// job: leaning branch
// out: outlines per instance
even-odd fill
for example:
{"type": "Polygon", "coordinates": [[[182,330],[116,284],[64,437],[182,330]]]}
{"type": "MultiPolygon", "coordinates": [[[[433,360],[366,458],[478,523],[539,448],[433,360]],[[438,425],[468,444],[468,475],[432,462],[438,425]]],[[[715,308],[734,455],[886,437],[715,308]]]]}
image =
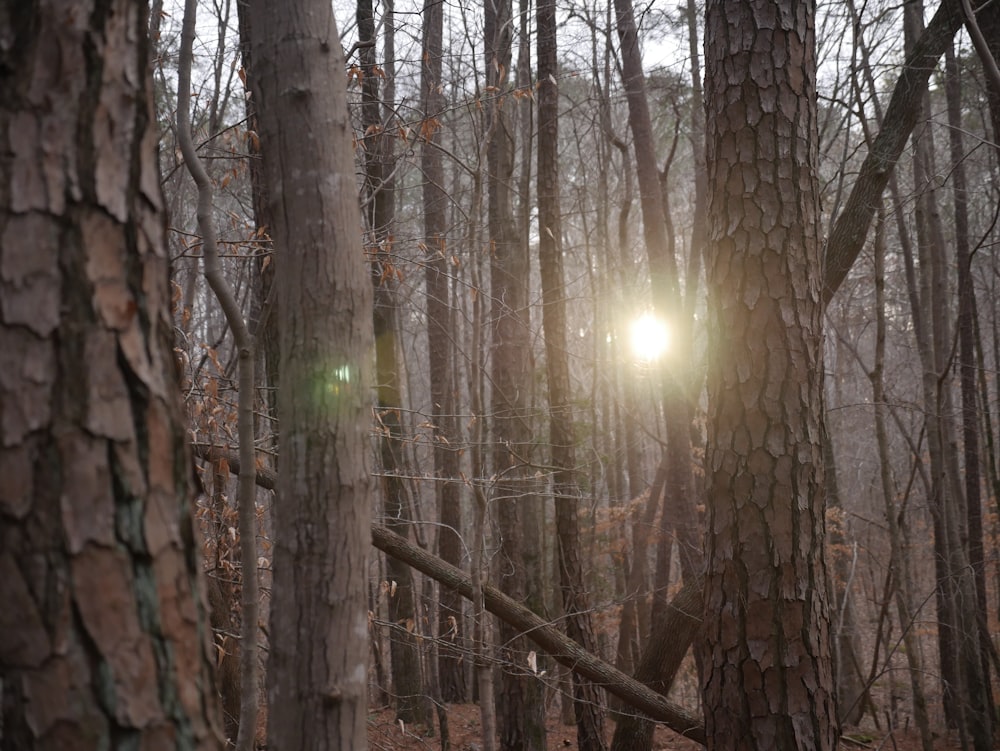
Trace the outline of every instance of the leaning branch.
{"type": "MultiPolygon", "coordinates": [[[[542,618],[489,585],[483,585],[483,594],[487,610],[505,622],[518,629],[561,664],[589,679],[631,706],[682,735],[705,745],[704,726],[695,715],[633,678],[588,652],[542,618]]],[[[381,526],[372,524],[372,543],[377,548],[427,575],[471,601],[473,594],[472,582],[464,572],[381,526]]],[[[207,461],[226,459],[232,472],[240,472],[239,459],[228,451],[201,443],[193,445],[195,456],[207,461]]],[[[258,469],[256,473],[257,485],[267,489],[275,489],[277,477],[273,471],[258,469]]],[[[679,618],[690,620],[690,608],[680,607],[675,609],[679,618]]],[[[679,633],[688,633],[682,628],[679,633]]]]}
{"type": "Polygon", "coordinates": [[[960,0],[942,0],[941,5],[908,56],[893,91],[880,131],[863,163],[857,179],[843,211],[837,219],[826,244],[823,301],[826,305],[842,283],[862,248],[881,196],[919,116],[921,102],[927,90],[929,77],[964,21],[960,0]]]}
{"type": "MultiPolygon", "coordinates": [[[[506,596],[493,586],[483,584],[482,591],[487,609],[506,623],[518,629],[547,652],[561,664],[592,681],[625,702],[682,735],[703,744],[705,743],[704,727],[696,716],[592,654],[529,609],[506,596]]],[[[463,572],[381,526],[372,524],[372,544],[387,554],[402,561],[469,599],[473,596],[472,581],[463,572]]]]}

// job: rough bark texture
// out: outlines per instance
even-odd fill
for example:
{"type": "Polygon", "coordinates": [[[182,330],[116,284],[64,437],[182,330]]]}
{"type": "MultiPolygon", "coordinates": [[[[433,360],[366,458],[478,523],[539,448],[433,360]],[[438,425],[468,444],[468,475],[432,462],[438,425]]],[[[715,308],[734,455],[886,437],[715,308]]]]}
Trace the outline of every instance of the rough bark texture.
{"type": "Polygon", "coordinates": [[[369,442],[372,333],[372,287],[362,251],[350,125],[347,113],[342,49],[329,2],[302,0],[280,4],[251,0],[251,23],[261,33],[254,39],[264,164],[275,223],[272,237],[283,250],[277,273],[282,389],[279,395],[280,441],[280,480],[275,508],[274,573],[270,633],[282,635],[271,642],[269,677],[269,746],[281,750],[366,748],[367,635],[365,583],[370,515],[369,442]]]}
{"type": "Polygon", "coordinates": [[[824,506],[821,425],[822,414],[821,279],[818,233],[817,148],[813,6],[810,0],[753,0],[739,4],[712,0],[706,14],[706,85],[710,203],[708,435],[706,472],[709,519],[705,600],[707,661],[703,692],[710,749],[834,749],[837,733],[823,548],[824,506]]]}
{"type": "Polygon", "coordinates": [[[0,60],[0,335],[0,468],[5,479],[0,497],[0,673],[2,745],[5,749],[71,751],[96,748],[219,749],[221,742],[197,541],[192,516],[194,481],[173,355],[163,204],[158,177],[145,4],[110,0],[68,8],[61,2],[5,3],[0,10],[7,36],[0,60]]]}

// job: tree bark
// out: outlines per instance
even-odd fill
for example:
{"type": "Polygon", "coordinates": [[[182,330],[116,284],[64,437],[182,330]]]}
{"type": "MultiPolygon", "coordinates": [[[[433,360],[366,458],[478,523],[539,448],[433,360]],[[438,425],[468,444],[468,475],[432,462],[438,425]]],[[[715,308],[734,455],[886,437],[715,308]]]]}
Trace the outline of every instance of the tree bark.
{"type": "Polygon", "coordinates": [[[705,459],[709,518],[705,598],[707,661],[703,690],[707,738],[715,749],[835,749],[838,733],[831,660],[824,549],[824,501],[822,447],[822,271],[819,253],[816,108],[813,4],[796,0],[753,0],[738,5],[712,0],[706,10],[706,84],[708,147],[710,261],[708,265],[709,313],[708,439],[705,459]]]}
{"type": "MultiPolygon", "coordinates": [[[[699,577],[687,583],[667,606],[666,617],[654,623],[653,630],[634,677],[639,681],[666,697],[691,643],[702,627],[702,590],[705,582],[699,577]]],[[[616,725],[611,751],[649,751],[652,747],[654,723],[649,717],[632,712],[623,714],[616,725]]]]}
{"type": "Polygon", "coordinates": [[[93,3],[89,12],[69,13],[64,3],[6,3],[2,11],[9,41],[0,54],[0,128],[6,144],[0,163],[0,462],[5,481],[0,494],[0,716],[3,748],[21,751],[147,748],[216,751],[223,745],[202,577],[201,550],[193,518],[195,485],[174,355],[163,197],[159,181],[146,4],[108,0],[93,3]]]}
{"type": "MultiPolygon", "coordinates": [[[[411,524],[409,490],[404,479],[405,467],[402,418],[402,367],[399,361],[397,283],[392,234],[394,215],[394,194],[392,188],[392,138],[385,133],[381,113],[379,82],[384,77],[377,71],[375,48],[373,44],[360,48],[362,76],[362,125],[364,134],[365,178],[363,187],[364,205],[363,215],[374,288],[373,324],[375,337],[376,373],[382,501],[386,524],[401,534],[407,534],[411,524]]],[[[416,597],[412,570],[390,559],[386,564],[387,576],[392,584],[388,601],[390,656],[396,719],[408,724],[426,724],[429,719],[421,676],[416,597]]],[[[359,0],[357,7],[358,30],[363,41],[374,41],[376,32],[373,6],[370,0],[359,0]]]]}
{"type": "Polygon", "coordinates": [[[874,364],[869,376],[872,387],[877,452],[879,459],[879,473],[890,543],[890,571],[893,583],[893,593],[908,663],[914,714],[924,751],[930,751],[933,747],[923,683],[923,659],[912,608],[912,577],[909,557],[905,554],[902,527],[902,514],[896,509],[895,498],[896,494],[891,475],[891,461],[885,417],[887,407],[884,389],[884,356],[886,332],[886,318],[884,288],[884,265],[885,245],[882,227],[883,220],[880,214],[876,228],[874,248],[874,269],[876,332],[874,364]]]}
{"type": "Polygon", "coordinates": [[[371,484],[368,462],[372,347],[372,287],[360,242],[351,129],[347,109],[343,55],[330,5],[322,0],[299,0],[278,5],[262,0],[250,0],[251,21],[256,30],[254,51],[265,171],[275,224],[272,235],[283,252],[277,275],[282,387],[277,404],[281,428],[278,497],[275,506],[274,572],[271,615],[272,639],[269,672],[269,746],[287,751],[366,748],[367,636],[365,584],[371,484]]]}
{"type": "Polygon", "coordinates": [[[958,361],[961,395],[963,474],[967,516],[968,556],[973,572],[977,597],[975,608],[982,663],[984,707],[994,707],[987,651],[992,648],[987,625],[985,562],[982,518],[980,440],[976,387],[975,325],[976,301],[970,245],[967,189],[962,130],[960,68],[953,45],[946,53],[946,94],[949,126],[949,148],[951,160],[955,232],[955,252],[957,271],[959,357],[958,361]]]}

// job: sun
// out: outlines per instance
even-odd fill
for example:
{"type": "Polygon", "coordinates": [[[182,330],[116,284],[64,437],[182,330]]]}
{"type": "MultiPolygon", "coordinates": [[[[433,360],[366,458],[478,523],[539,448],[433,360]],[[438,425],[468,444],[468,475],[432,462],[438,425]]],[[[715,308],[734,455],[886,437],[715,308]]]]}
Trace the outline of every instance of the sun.
{"type": "Polygon", "coordinates": [[[632,351],[637,359],[649,362],[656,360],[668,350],[670,342],[669,330],[664,322],[648,311],[633,321],[630,326],[630,340],[632,351]]]}

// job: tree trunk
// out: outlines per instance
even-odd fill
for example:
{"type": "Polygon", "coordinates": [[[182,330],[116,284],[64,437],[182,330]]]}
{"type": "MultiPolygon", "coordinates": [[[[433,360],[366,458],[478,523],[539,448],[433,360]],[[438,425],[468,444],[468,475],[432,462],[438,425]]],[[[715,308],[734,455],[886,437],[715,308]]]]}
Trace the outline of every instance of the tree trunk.
{"type": "MultiPolygon", "coordinates": [[[[383,510],[387,526],[404,535],[408,534],[411,521],[405,467],[401,414],[402,406],[402,368],[398,358],[398,306],[396,298],[396,278],[392,242],[392,223],[394,219],[394,196],[391,183],[393,139],[384,133],[374,46],[360,47],[362,70],[362,119],[365,157],[364,214],[375,299],[373,321],[376,344],[376,388],[380,428],[379,448],[383,510]]],[[[397,719],[407,724],[428,722],[422,679],[417,634],[416,596],[412,570],[390,559],[385,563],[390,585],[388,604],[391,672],[397,719]]],[[[357,11],[359,35],[365,40],[374,40],[376,30],[371,0],[358,0],[357,11]]]]}
{"type": "Polygon", "coordinates": [[[958,303],[959,371],[962,411],[963,474],[967,516],[968,556],[974,577],[976,592],[975,614],[982,661],[982,693],[985,707],[994,707],[987,651],[992,649],[987,624],[985,562],[982,517],[980,446],[976,386],[975,329],[976,295],[972,276],[967,195],[962,129],[960,69],[953,45],[946,53],[946,92],[949,126],[949,140],[954,201],[955,245],[958,303]]]}
{"type": "Polygon", "coordinates": [[[254,43],[265,172],[275,221],[272,237],[283,251],[277,274],[282,387],[277,405],[281,424],[278,497],[275,506],[274,571],[271,616],[271,647],[269,671],[269,746],[284,751],[366,748],[367,636],[365,585],[371,485],[368,462],[369,447],[372,333],[372,287],[357,231],[344,230],[360,226],[342,51],[331,7],[321,0],[296,0],[278,5],[261,0],[250,0],[251,20],[256,31],[254,43]]]}
{"type": "Polygon", "coordinates": [[[709,302],[708,440],[705,459],[709,518],[705,598],[707,661],[703,693],[710,749],[835,749],[838,733],[831,660],[824,549],[824,507],[822,445],[822,269],[819,258],[815,68],[813,5],[795,0],[754,0],[738,5],[712,0],[706,10],[706,83],[708,147],[710,261],[707,267],[709,302]]]}
{"type": "Polygon", "coordinates": [[[622,69],[634,146],[645,242],[655,311],[671,329],[673,349],[664,378],[663,404],[667,427],[666,477],[658,554],[657,576],[653,600],[652,621],[663,618],[668,604],[667,585],[662,573],[669,563],[671,546],[675,538],[679,545],[682,576],[688,582],[702,571],[702,539],[691,493],[691,446],[688,366],[691,361],[688,341],[690,325],[681,294],[674,240],[665,225],[665,214],[654,146],[637,32],[631,0],[615,0],[618,33],[621,43],[622,69]]]}
{"type": "MultiPolygon", "coordinates": [[[[452,444],[456,435],[455,416],[455,385],[452,379],[452,343],[456,337],[450,325],[452,320],[447,268],[449,252],[445,237],[447,229],[447,198],[444,188],[444,171],[441,151],[437,143],[437,127],[427,127],[421,146],[421,169],[423,174],[424,242],[428,256],[425,261],[428,352],[434,445],[434,466],[439,514],[438,554],[448,562],[459,567],[463,553],[458,448],[452,444]]],[[[445,701],[464,701],[466,694],[461,648],[465,636],[460,597],[454,592],[441,590],[438,611],[438,633],[442,636],[438,665],[442,695],[445,701]]],[[[423,117],[428,123],[442,115],[445,105],[442,87],[443,0],[426,0],[424,7],[421,82],[423,117]]]]}
{"type": "Polygon", "coordinates": [[[195,485],[174,357],[163,203],[158,174],[146,3],[99,1],[86,13],[68,14],[64,3],[5,3],[3,14],[10,35],[0,67],[0,130],[8,140],[0,169],[0,301],[0,463],[6,480],[0,495],[0,731],[4,749],[221,749],[222,741],[202,577],[201,550],[193,519],[195,485]]]}
{"type": "MultiPolygon", "coordinates": [[[[700,630],[702,625],[701,615],[703,610],[702,590],[705,583],[700,577],[686,583],[682,589],[668,604],[667,617],[655,622],[652,633],[634,677],[662,695],[667,696],[674,679],[692,641],[700,630]]],[[[649,751],[652,747],[654,722],[644,715],[631,712],[622,715],[618,721],[612,743],[611,751],[649,751]]]]}
{"type": "MultiPolygon", "coordinates": [[[[949,282],[944,235],[937,198],[935,156],[933,132],[928,126],[914,140],[913,172],[915,188],[918,192],[915,209],[919,254],[920,303],[926,325],[918,345],[922,367],[922,380],[932,486],[931,509],[937,515],[935,548],[943,563],[946,576],[939,582],[948,604],[948,616],[943,625],[952,632],[952,652],[942,655],[942,675],[947,677],[946,667],[954,671],[945,684],[946,709],[964,741],[969,735],[977,751],[988,751],[992,746],[990,709],[984,702],[982,662],[976,612],[978,600],[967,548],[968,535],[964,488],[960,476],[951,384],[952,328],[949,301],[949,282]]],[[[923,25],[922,3],[909,4],[904,18],[906,43],[913,44],[923,25]]],[[[924,113],[927,123],[931,121],[929,98],[924,96],[924,113]]]]}
{"type": "Polygon", "coordinates": [[[886,317],[884,291],[884,264],[885,246],[883,234],[883,220],[880,214],[876,229],[874,247],[874,269],[876,333],[874,364],[869,376],[872,387],[877,452],[879,459],[879,473],[890,543],[890,572],[893,583],[893,592],[908,663],[914,714],[924,751],[930,751],[933,747],[923,683],[923,661],[912,604],[912,577],[909,557],[905,552],[901,513],[896,509],[895,498],[896,494],[891,475],[891,460],[885,420],[886,404],[884,389],[884,356],[886,332],[886,317]]]}
{"type": "Polygon", "coordinates": [[[214,218],[214,188],[194,145],[190,124],[191,74],[197,10],[197,0],[185,0],[178,71],[177,138],[187,168],[198,188],[197,223],[201,234],[204,276],[225,316],[238,357],[238,401],[237,418],[239,449],[242,469],[239,479],[237,499],[240,559],[240,711],[236,747],[237,751],[253,751],[256,742],[259,699],[258,637],[259,633],[259,593],[255,468],[255,429],[254,410],[256,346],[233,290],[223,272],[218,251],[214,218]]]}
{"type": "MultiPolygon", "coordinates": [[[[490,312],[492,383],[494,501],[500,533],[500,590],[516,601],[525,601],[527,573],[523,551],[521,510],[540,501],[534,493],[532,473],[526,463],[533,448],[529,397],[532,375],[529,287],[530,264],[527,246],[516,236],[511,196],[514,165],[514,131],[509,112],[515,100],[509,96],[508,73],[512,64],[512,0],[500,0],[485,5],[484,37],[486,81],[490,96],[487,104],[489,141],[487,155],[491,298],[490,312]]],[[[505,660],[514,664],[501,671],[496,707],[501,749],[508,751],[544,751],[545,743],[544,684],[527,669],[530,644],[516,629],[502,621],[498,630],[505,660]]]]}
{"type": "MultiPolygon", "coordinates": [[[[849,539],[844,533],[843,524],[838,524],[830,530],[830,548],[836,551],[832,564],[834,572],[831,582],[830,599],[834,608],[833,617],[836,626],[833,635],[834,660],[839,716],[842,723],[856,725],[861,721],[870,698],[859,669],[855,636],[857,631],[857,620],[850,587],[856,555],[850,556],[846,552],[851,549],[849,539]]],[[[829,429],[825,429],[823,435],[824,463],[825,468],[827,504],[829,508],[841,510],[839,487],[837,479],[835,452],[829,429]]]]}
{"type": "MultiPolygon", "coordinates": [[[[575,444],[566,334],[565,293],[562,263],[558,165],[558,102],[555,0],[538,0],[536,16],[538,40],[538,187],[539,259],[542,283],[543,315],[548,393],[551,454],[557,535],[557,560],[560,589],[566,621],[567,634],[593,654],[596,644],[591,622],[579,546],[578,490],[575,475],[575,444]]],[[[580,751],[605,751],[604,718],[599,695],[594,685],[574,674],[574,705],[580,751]]]]}

